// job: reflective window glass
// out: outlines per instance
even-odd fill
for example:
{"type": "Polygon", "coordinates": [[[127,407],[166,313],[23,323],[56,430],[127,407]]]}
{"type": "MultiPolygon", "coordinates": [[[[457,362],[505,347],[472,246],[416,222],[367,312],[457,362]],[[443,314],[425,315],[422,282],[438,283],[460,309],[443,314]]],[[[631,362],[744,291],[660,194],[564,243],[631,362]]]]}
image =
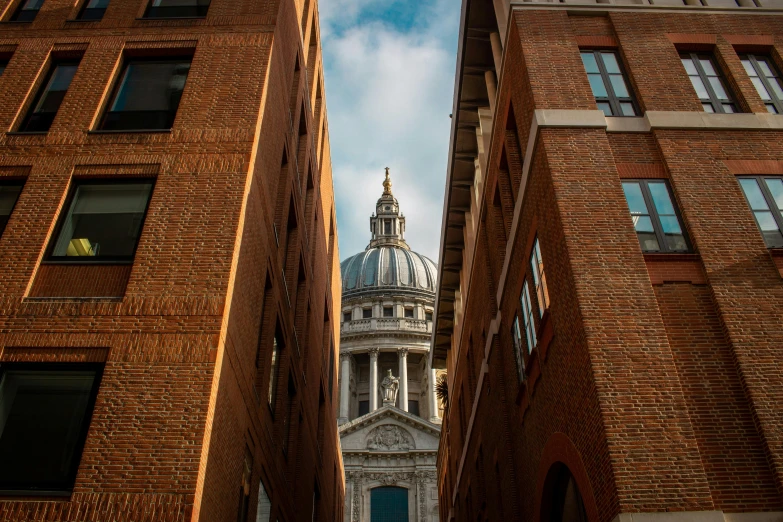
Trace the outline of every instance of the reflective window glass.
{"type": "Polygon", "coordinates": [[[535,290],[539,308],[540,315],[543,316],[544,311],[549,307],[549,298],[543,261],[541,253],[539,240],[536,236],[532,250],[530,260],[531,268],[535,290]]]}
{"type": "Polygon", "coordinates": [[[190,58],[166,60],[133,60],[126,63],[101,127],[102,130],[155,130],[170,129],[174,121],[190,68],[190,58]]]}
{"type": "Polygon", "coordinates": [[[527,280],[525,280],[522,294],[520,298],[522,306],[522,311],[526,341],[527,343],[528,352],[529,354],[536,345],[536,337],[533,314],[528,284],[527,280]]]}
{"type": "Polygon", "coordinates": [[[4,183],[0,183],[0,234],[1,236],[7,224],[23,186],[23,182],[19,181],[12,181],[4,183]]]}
{"type": "Polygon", "coordinates": [[[102,19],[110,0],[87,0],[82,10],[79,15],[79,19],[84,20],[98,20],[102,19]]]}
{"type": "Polygon", "coordinates": [[[735,104],[724,79],[721,74],[711,55],[702,53],[681,53],[681,60],[692,85],[698,97],[701,101],[704,111],[710,113],[734,113],[738,112],[735,104]]]}
{"type": "Polygon", "coordinates": [[[152,181],[143,180],[131,182],[76,182],[68,208],[59,224],[59,231],[49,259],[89,261],[112,260],[131,260],[134,255],[142,227],[153,185],[152,181]]]}
{"type": "Polygon", "coordinates": [[[634,116],[638,114],[635,103],[628,88],[627,81],[623,73],[616,53],[611,51],[600,51],[582,50],[581,55],[583,64],[594,96],[598,107],[607,116],[634,116]]]}
{"type": "Polygon", "coordinates": [[[43,4],[44,0],[21,0],[18,8],[10,20],[20,22],[29,22],[35,19],[39,11],[43,4]]]}
{"type": "Polygon", "coordinates": [[[663,180],[625,180],[622,184],[624,193],[627,201],[636,233],[641,247],[644,252],[686,252],[690,250],[689,244],[684,232],[667,183],[663,180]]]}
{"type": "Polygon", "coordinates": [[[47,132],[51,126],[73,78],[78,68],[78,62],[55,62],[52,67],[28,114],[20,128],[20,132],[47,132]]]}
{"type": "Polygon", "coordinates": [[[769,57],[761,55],[746,54],[741,56],[743,66],[769,113],[778,114],[783,114],[783,91],[780,74],[769,57]]]}
{"type": "Polygon", "coordinates": [[[777,177],[739,177],[739,182],[748,203],[767,246],[771,248],[783,248],[783,214],[783,178],[777,177]]]}
{"type": "Polygon", "coordinates": [[[210,0],[151,0],[146,13],[144,17],[151,18],[182,18],[205,17],[209,8],[210,0]]]}

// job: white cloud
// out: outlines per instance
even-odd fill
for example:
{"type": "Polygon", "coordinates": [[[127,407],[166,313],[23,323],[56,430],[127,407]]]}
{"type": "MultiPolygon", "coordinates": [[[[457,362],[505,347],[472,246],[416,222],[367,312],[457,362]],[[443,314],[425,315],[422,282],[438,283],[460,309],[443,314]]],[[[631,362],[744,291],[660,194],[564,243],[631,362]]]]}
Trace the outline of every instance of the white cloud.
{"type": "Polygon", "coordinates": [[[322,0],[321,11],[326,90],[338,215],[341,259],[345,258],[365,248],[369,240],[369,218],[382,191],[383,167],[390,166],[394,192],[407,219],[407,239],[412,248],[437,261],[450,124],[455,60],[458,3],[441,0],[415,4],[415,23],[406,28],[401,21],[368,17],[365,10],[377,3],[369,0],[322,0]],[[453,18],[453,25],[443,22],[444,16],[453,18]]]}

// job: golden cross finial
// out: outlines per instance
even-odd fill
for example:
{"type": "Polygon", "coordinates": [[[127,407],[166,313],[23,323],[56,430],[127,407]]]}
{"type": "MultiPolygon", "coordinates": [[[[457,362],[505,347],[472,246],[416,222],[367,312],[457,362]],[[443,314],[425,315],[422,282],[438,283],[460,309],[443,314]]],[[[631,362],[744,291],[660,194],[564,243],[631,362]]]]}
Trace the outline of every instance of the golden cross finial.
{"type": "Polygon", "coordinates": [[[385,179],[383,183],[384,189],[384,194],[391,194],[391,188],[392,184],[390,178],[389,171],[389,167],[385,167],[385,179]]]}

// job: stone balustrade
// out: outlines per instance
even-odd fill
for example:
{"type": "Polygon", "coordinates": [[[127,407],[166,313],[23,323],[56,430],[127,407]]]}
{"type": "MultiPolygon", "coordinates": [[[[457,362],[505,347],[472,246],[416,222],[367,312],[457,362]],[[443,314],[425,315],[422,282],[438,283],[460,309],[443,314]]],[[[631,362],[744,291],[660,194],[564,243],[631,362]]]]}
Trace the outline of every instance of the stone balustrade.
{"type": "Polygon", "coordinates": [[[352,320],[341,323],[341,335],[346,335],[379,332],[398,331],[403,332],[431,333],[432,329],[432,322],[427,320],[407,318],[387,318],[373,318],[352,320]]]}

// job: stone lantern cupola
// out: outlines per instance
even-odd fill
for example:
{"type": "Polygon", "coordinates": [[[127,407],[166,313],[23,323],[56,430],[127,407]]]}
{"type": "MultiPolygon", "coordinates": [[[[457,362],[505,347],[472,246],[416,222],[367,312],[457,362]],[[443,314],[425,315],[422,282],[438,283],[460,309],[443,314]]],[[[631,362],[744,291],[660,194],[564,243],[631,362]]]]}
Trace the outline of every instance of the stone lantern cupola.
{"type": "Polygon", "coordinates": [[[391,188],[392,184],[389,174],[388,166],[385,170],[385,179],[383,183],[384,191],[378,200],[376,206],[376,212],[371,216],[370,220],[371,240],[368,248],[380,246],[396,246],[406,249],[410,249],[404,238],[405,226],[405,217],[399,210],[399,205],[397,199],[393,196],[391,188]]]}

